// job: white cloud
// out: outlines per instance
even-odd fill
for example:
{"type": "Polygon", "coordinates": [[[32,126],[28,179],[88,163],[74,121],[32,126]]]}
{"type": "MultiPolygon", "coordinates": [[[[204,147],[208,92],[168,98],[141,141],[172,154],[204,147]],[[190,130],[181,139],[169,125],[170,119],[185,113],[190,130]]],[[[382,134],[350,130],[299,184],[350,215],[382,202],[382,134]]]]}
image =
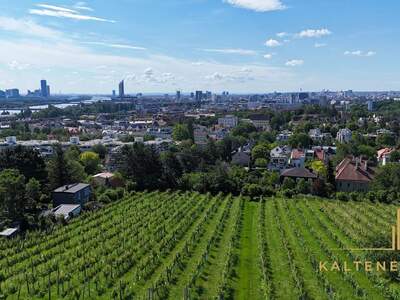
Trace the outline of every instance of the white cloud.
{"type": "Polygon", "coordinates": [[[272,54],[268,53],[270,54],[265,54],[263,57],[266,59],[271,59],[273,56],[273,54],[272,54]]]}
{"type": "Polygon", "coordinates": [[[106,47],[122,49],[139,50],[147,50],[146,48],[132,45],[124,44],[118,44],[102,42],[86,42],[86,44],[97,45],[106,47]]]}
{"type": "Polygon", "coordinates": [[[286,37],[289,35],[287,32],[280,32],[276,34],[276,36],[281,38],[286,37]]]}
{"type": "Polygon", "coordinates": [[[225,54],[229,54],[246,55],[256,55],[257,53],[257,52],[253,50],[243,49],[200,49],[203,51],[207,52],[211,52],[225,54]]]}
{"type": "Polygon", "coordinates": [[[304,61],[299,59],[295,59],[287,61],[285,65],[288,66],[292,67],[299,66],[303,65],[304,63],[304,61]]]}
{"type": "Polygon", "coordinates": [[[228,3],[234,6],[243,8],[260,12],[274,11],[278,10],[282,10],[286,8],[286,7],[282,2],[281,0],[224,0],[224,2],[228,3]]]}
{"type": "MultiPolygon", "coordinates": [[[[23,90],[36,88],[41,78],[48,78],[53,90],[68,93],[110,93],[112,89],[116,89],[118,82],[130,75],[126,89],[136,92],[168,92],[175,89],[179,85],[181,89],[189,91],[198,89],[218,91],[227,90],[239,92],[265,92],[265,83],[272,88],[278,90],[285,88],[292,77],[291,71],[283,68],[254,64],[250,65],[221,63],[214,61],[195,61],[162,55],[155,55],[147,52],[139,57],[135,57],[134,52],[129,55],[104,53],[101,48],[96,48],[84,42],[69,37],[63,33],[50,28],[41,26],[30,20],[0,17],[0,29],[19,33],[12,38],[0,40],[0,64],[6,67],[0,69],[0,78],[7,78],[2,85],[5,88],[16,86],[13,82],[18,82],[18,88],[23,90]],[[205,78],[215,73],[222,74],[213,76],[222,80],[212,80],[205,78]],[[51,76],[45,73],[51,68],[51,76]],[[15,70],[6,72],[6,68],[15,70]],[[144,70],[140,74],[135,70],[144,70]],[[23,73],[15,71],[24,69],[23,73]],[[136,74],[132,74],[133,69],[136,74]]],[[[258,55],[258,52],[252,50],[238,51],[234,48],[230,53],[247,53],[246,55],[258,55]]],[[[136,46],[112,43],[113,47],[128,46],[136,46]]]]}
{"type": "Polygon", "coordinates": [[[325,28],[323,29],[310,29],[304,30],[295,35],[298,37],[301,38],[319,38],[324,36],[331,35],[332,33],[331,31],[325,28]]]}
{"type": "Polygon", "coordinates": [[[31,20],[25,19],[18,19],[7,17],[0,17],[0,30],[6,31],[10,31],[15,32],[19,34],[32,36],[46,38],[54,38],[61,37],[62,33],[47,27],[42,26],[38,24],[31,20]]]}
{"type": "Polygon", "coordinates": [[[76,13],[76,11],[71,9],[59,6],[44,4],[37,4],[36,6],[41,8],[53,10],[55,11],[59,11],[69,13],[76,13]]]}
{"type": "Polygon", "coordinates": [[[196,62],[192,62],[191,64],[195,66],[201,66],[205,64],[204,62],[198,61],[196,62]]]}
{"type": "Polygon", "coordinates": [[[314,46],[316,48],[320,48],[325,47],[328,45],[325,43],[315,43],[314,46]]]}
{"type": "Polygon", "coordinates": [[[8,65],[9,69],[13,71],[19,70],[17,71],[19,71],[28,69],[30,66],[30,64],[21,63],[15,60],[14,60],[8,63],[8,65]]]}
{"type": "Polygon", "coordinates": [[[244,71],[241,70],[241,71],[229,73],[227,74],[218,72],[214,72],[214,73],[210,75],[206,75],[204,78],[209,81],[211,81],[236,82],[242,83],[252,81],[256,79],[248,73],[252,72],[244,71]]]}
{"type": "Polygon", "coordinates": [[[369,51],[365,52],[361,50],[355,50],[353,51],[346,51],[345,50],[344,55],[349,56],[367,57],[371,57],[377,54],[376,53],[375,51],[369,51]]]}
{"type": "Polygon", "coordinates": [[[82,14],[76,10],[75,10],[68,8],[57,6],[45,4],[37,4],[38,9],[31,9],[30,8],[29,13],[35,15],[48,16],[62,18],[68,18],[78,20],[86,20],[115,23],[115,21],[113,20],[106,19],[82,14]]]}
{"type": "Polygon", "coordinates": [[[93,9],[86,4],[86,2],[77,2],[73,7],[78,10],[94,11],[93,9]]]}
{"type": "Polygon", "coordinates": [[[283,45],[280,42],[274,39],[270,39],[266,41],[265,44],[268,47],[277,47],[283,45]]]}

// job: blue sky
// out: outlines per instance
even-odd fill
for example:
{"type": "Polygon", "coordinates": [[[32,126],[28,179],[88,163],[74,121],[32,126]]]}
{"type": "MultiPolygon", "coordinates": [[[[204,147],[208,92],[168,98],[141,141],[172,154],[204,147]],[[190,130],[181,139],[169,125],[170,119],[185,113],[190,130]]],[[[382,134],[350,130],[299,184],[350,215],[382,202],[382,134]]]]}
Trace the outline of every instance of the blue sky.
{"type": "Polygon", "coordinates": [[[0,4],[0,89],[19,87],[22,91],[38,88],[40,79],[44,78],[48,80],[54,92],[110,93],[121,79],[125,79],[127,92],[173,92],[178,89],[187,92],[199,89],[220,92],[226,90],[239,93],[251,92],[342,90],[400,90],[400,65],[397,55],[400,42],[400,27],[397,23],[400,2],[392,0],[387,1],[369,0],[162,0],[64,1],[2,0],[0,4]]]}

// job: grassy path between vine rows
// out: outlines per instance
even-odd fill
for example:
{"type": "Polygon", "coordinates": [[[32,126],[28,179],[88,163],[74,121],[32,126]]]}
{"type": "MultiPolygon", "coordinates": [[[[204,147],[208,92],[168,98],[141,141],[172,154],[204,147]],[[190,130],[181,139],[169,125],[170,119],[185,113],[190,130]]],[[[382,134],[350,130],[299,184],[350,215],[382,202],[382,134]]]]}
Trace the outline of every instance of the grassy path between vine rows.
{"type": "Polygon", "coordinates": [[[244,209],[242,233],[240,243],[239,255],[238,276],[237,285],[235,288],[235,299],[255,299],[253,300],[263,299],[261,287],[261,274],[259,266],[259,247],[258,243],[259,243],[257,231],[258,229],[258,218],[260,206],[260,203],[246,201],[244,209]]]}

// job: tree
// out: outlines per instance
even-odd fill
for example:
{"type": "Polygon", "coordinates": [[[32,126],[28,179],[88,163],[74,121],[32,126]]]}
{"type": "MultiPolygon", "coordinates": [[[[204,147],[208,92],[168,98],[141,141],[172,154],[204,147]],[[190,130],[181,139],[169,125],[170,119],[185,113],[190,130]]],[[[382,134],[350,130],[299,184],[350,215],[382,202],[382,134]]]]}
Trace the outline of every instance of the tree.
{"type": "Polygon", "coordinates": [[[285,177],[282,184],[282,190],[292,190],[294,189],[296,185],[295,181],[291,178],[287,177],[285,177]]]}
{"type": "Polygon", "coordinates": [[[320,197],[327,197],[328,195],[328,188],[324,180],[317,178],[318,179],[314,180],[312,187],[313,194],[314,194],[320,197]]]}
{"type": "Polygon", "coordinates": [[[0,172],[0,203],[1,211],[5,217],[12,220],[22,219],[23,214],[25,210],[25,178],[18,170],[14,169],[7,169],[0,172]]]}
{"type": "Polygon", "coordinates": [[[100,171],[100,158],[98,154],[94,152],[88,151],[83,153],[80,156],[80,162],[83,164],[85,172],[90,175],[94,175],[100,171]]]}
{"type": "Polygon", "coordinates": [[[41,186],[39,181],[34,178],[31,178],[28,182],[25,187],[25,193],[27,205],[30,209],[35,209],[41,198],[41,186]]]}
{"type": "Polygon", "coordinates": [[[263,188],[261,185],[252,183],[248,183],[243,186],[242,193],[247,196],[248,196],[252,199],[254,199],[263,195],[263,188]]]}
{"type": "Polygon", "coordinates": [[[185,124],[176,124],[173,129],[172,136],[175,141],[182,141],[186,140],[191,139],[191,134],[187,125],[185,124]]]}
{"type": "Polygon", "coordinates": [[[234,129],[233,127],[232,134],[234,136],[241,136],[247,138],[249,137],[250,133],[255,132],[257,131],[256,127],[251,123],[247,122],[241,122],[234,129]]]}
{"type": "Polygon", "coordinates": [[[400,151],[393,151],[390,156],[390,161],[393,162],[399,162],[400,160],[400,151]]]}
{"type": "Polygon", "coordinates": [[[252,154],[252,158],[255,162],[258,159],[263,159],[268,160],[270,152],[270,149],[269,144],[265,143],[260,143],[262,144],[259,144],[254,147],[253,148],[251,154],[252,154]]]}
{"type": "Polygon", "coordinates": [[[49,180],[50,188],[54,189],[64,185],[79,182],[85,179],[87,175],[85,173],[84,168],[78,160],[76,150],[73,149],[66,152],[63,151],[62,146],[58,144],[53,147],[53,155],[47,165],[47,168],[49,176],[49,180]]]}
{"type": "Polygon", "coordinates": [[[149,190],[159,189],[162,183],[161,178],[162,165],[159,156],[154,147],[145,145],[142,143],[135,143],[132,145],[126,145],[121,148],[117,159],[118,169],[123,175],[137,184],[137,188],[140,190],[151,189],[149,190]]]}
{"type": "Polygon", "coordinates": [[[289,137],[288,144],[293,148],[300,148],[304,149],[305,148],[309,148],[312,144],[312,140],[308,135],[304,133],[299,133],[301,134],[295,134],[289,137]]]}
{"type": "Polygon", "coordinates": [[[47,175],[46,166],[44,161],[39,152],[33,149],[25,147],[19,145],[12,148],[8,148],[0,151],[0,171],[7,169],[16,169],[26,178],[35,178],[41,182],[41,184],[45,184],[47,181],[47,175]]]}
{"type": "Polygon", "coordinates": [[[254,165],[257,167],[262,168],[266,168],[268,164],[268,160],[264,158],[258,158],[257,160],[256,158],[254,165]]]}
{"type": "Polygon", "coordinates": [[[379,168],[373,182],[373,189],[377,191],[385,191],[389,192],[391,191],[400,192],[400,164],[396,163],[390,163],[386,165],[379,168]]]}
{"type": "Polygon", "coordinates": [[[319,160],[315,160],[310,163],[310,165],[311,169],[320,176],[325,177],[327,176],[327,169],[323,162],[319,160]]]}
{"type": "Polygon", "coordinates": [[[337,186],[336,185],[335,175],[334,172],[334,168],[331,160],[329,158],[328,163],[327,170],[327,174],[326,179],[328,184],[329,184],[333,187],[337,186]]]}
{"type": "Polygon", "coordinates": [[[393,146],[396,144],[396,140],[394,136],[395,135],[389,134],[381,134],[380,136],[379,134],[376,140],[377,145],[381,146],[382,147],[388,147],[393,146]]]}
{"type": "Polygon", "coordinates": [[[302,194],[309,194],[311,191],[311,187],[310,183],[303,178],[301,178],[298,182],[296,186],[296,189],[297,193],[302,194]]]}
{"type": "Polygon", "coordinates": [[[168,152],[164,152],[160,155],[160,159],[162,164],[162,175],[163,181],[167,188],[175,188],[179,185],[178,184],[183,172],[182,167],[178,159],[175,154],[170,151],[166,151],[168,152]]]}
{"type": "Polygon", "coordinates": [[[98,154],[100,158],[101,159],[105,159],[107,153],[107,149],[104,145],[100,144],[97,144],[92,147],[92,151],[98,154]]]}
{"type": "Polygon", "coordinates": [[[58,144],[53,147],[53,155],[51,159],[48,164],[48,169],[50,188],[53,189],[57,188],[66,184],[71,183],[70,180],[69,171],[67,167],[67,161],[64,155],[64,152],[60,144],[58,144]]]}

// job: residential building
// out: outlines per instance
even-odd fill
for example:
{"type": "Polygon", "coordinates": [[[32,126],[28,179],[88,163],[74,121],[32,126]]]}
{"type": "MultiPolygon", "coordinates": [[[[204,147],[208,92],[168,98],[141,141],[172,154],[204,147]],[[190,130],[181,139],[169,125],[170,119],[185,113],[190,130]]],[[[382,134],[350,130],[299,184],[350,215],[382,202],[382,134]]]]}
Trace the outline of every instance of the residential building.
{"type": "Polygon", "coordinates": [[[63,204],[78,204],[82,206],[89,201],[91,193],[91,189],[89,184],[81,183],[75,183],[77,184],[66,185],[58,188],[52,192],[53,208],[63,204]]]}
{"type": "Polygon", "coordinates": [[[227,115],[224,117],[222,117],[218,119],[218,125],[228,128],[233,128],[237,126],[238,124],[238,117],[231,115],[227,115]]]}
{"type": "Polygon", "coordinates": [[[206,145],[208,142],[208,137],[209,133],[207,127],[203,126],[196,126],[194,130],[194,143],[198,145],[206,145]]]}
{"type": "Polygon", "coordinates": [[[64,220],[69,220],[74,217],[78,216],[81,212],[81,205],[77,204],[62,204],[53,209],[51,212],[55,216],[64,218],[64,220]]]}
{"type": "Polygon", "coordinates": [[[232,164],[237,165],[243,166],[244,167],[248,167],[250,163],[251,159],[251,153],[248,149],[247,151],[242,148],[239,148],[232,156],[232,164]]]}
{"type": "Polygon", "coordinates": [[[369,190],[369,186],[375,175],[375,170],[368,165],[368,161],[362,159],[357,157],[346,157],[336,168],[336,176],[335,178],[337,191],[346,192],[366,192],[369,190]]]}
{"type": "Polygon", "coordinates": [[[290,156],[289,161],[289,165],[296,168],[303,168],[305,167],[306,155],[304,151],[299,149],[293,149],[290,156]]]}
{"type": "Polygon", "coordinates": [[[346,128],[342,129],[341,129],[337,132],[337,136],[336,139],[341,143],[347,143],[351,141],[352,137],[352,131],[350,129],[346,128]]]}
{"type": "Polygon", "coordinates": [[[281,132],[281,133],[277,135],[276,140],[279,142],[287,142],[289,139],[291,135],[292,137],[293,133],[290,131],[285,130],[281,132]]]}
{"type": "Polygon", "coordinates": [[[118,187],[123,185],[123,184],[122,180],[121,180],[114,175],[113,173],[109,172],[104,172],[95,175],[92,177],[92,181],[95,186],[118,187]]]}
{"type": "Polygon", "coordinates": [[[309,132],[309,137],[315,142],[321,142],[330,140],[332,137],[330,133],[322,133],[320,129],[318,128],[316,129],[311,129],[309,132]]]}
{"type": "Polygon", "coordinates": [[[255,115],[250,115],[249,118],[252,124],[258,129],[269,130],[267,131],[271,130],[269,118],[268,116],[261,114],[253,114],[255,115]]]}

